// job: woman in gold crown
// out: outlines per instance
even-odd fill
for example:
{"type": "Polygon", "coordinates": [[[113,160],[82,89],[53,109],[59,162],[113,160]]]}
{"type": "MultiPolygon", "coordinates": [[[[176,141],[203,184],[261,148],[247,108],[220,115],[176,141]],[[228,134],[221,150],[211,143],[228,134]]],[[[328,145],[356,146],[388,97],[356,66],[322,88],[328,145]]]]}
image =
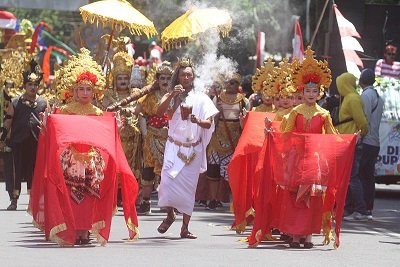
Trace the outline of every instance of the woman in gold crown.
{"type": "MultiPolygon", "coordinates": [[[[297,106],[290,112],[285,121],[281,126],[281,132],[332,134],[337,133],[333,126],[329,112],[321,107],[316,103],[322,95],[325,88],[328,88],[331,82],[330,70],[327,66],[327,62],[316,61],[313,57],[313,52],[309,47],[306,52],[306,57],[302,63],[294,62],[292,77],[293,83],[303,95],[304,103],[297,106]]],[[[292,188],[278,184],[279,212],[276,212],[275,216],[279,216],[278,225],[273,225],[283,232],[289,234],[293,238],[290,242],[290,247],[296,248],[300,247],[300,239],[304,237],[304,248],[312,248],[313,244],[311,238],[312,233],[320,233],[322,220],[322,207],[324,187],[318,184],[312,186],[303,184],[300,177],[292,177],[298,185],[292,188]]],[[[289,157],[286,163],[286,168],[295,168],[295,166],[290,166],[293,162],[289,157]]],[[[269,127],[271,122],[267,122],[267,127],[269,127]]],[[[293,147],[294,152],[297,148],[293,147]]]]}
{"type": "Polygon", "coordinates": [[[108,239],[111,223],[111,219],[116,203],[116,179],[118,171],[124,191],[124,211],[131,239],[137,235],[137,220],[135,206],[135,200],[137,192],[137,183],[126,162],[117,132],[106,130],[116,128],[116,122],[112,114],[105,114],[92,104],[94,97],[101,98],[106,83],[100,67],[91,57],[88,50],[82,48],[77,57],[73,57],[59,71],[56,75],[56,81],[59,91],[60,97],[68,103],[55,112],[64,115],[84,115],[84,116],[71,116],[51,115],[43,121],[46,127],[42,129],[41,141],[41,157],[36,164],[35,175],[37,179],[30,204],[30,209],[36,224],[45,230],[46,238],[55,241],[61,245],[84,245],[89,243],[89,231],[95,234],[100,244],[105,245],[108,239]],[[59,160],[49,162],[46,157],[54,157],[59,160]],[[43,195],[46,202],[43,210],[41,204],[43,195]],[[55,187],[60,192],[56,195],[52,194],[55,187]],[[88,120],[85,116],[100,117],[88,120]],[[57,140],[62,140],[60,144],[57,140]]]}

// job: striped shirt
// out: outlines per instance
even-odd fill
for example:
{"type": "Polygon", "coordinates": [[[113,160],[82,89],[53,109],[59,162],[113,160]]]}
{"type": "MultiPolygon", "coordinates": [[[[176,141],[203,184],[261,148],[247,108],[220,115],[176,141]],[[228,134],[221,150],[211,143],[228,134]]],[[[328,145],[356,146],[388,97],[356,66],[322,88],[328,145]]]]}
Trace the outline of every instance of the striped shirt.
{"type": "Polygon", "coordinates": [[[379,59],[376,64],[375,69],[375,75],[384,76],[395,78],[400,78],[400,62],[394,61],[392,65],[388,64],[383,60],[385,59],[379,59]]]}

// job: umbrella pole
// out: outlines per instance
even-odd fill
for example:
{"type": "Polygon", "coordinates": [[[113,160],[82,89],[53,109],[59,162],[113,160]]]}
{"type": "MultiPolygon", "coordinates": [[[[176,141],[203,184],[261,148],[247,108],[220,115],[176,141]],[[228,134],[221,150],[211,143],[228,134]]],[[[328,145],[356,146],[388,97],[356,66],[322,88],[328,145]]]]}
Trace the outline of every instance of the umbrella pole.
{"type": "Polygon", "coordinates": [[[103,62],[102,67],[103,70],[105,66],[106,65],[106,61],[108,57],[110,48],[111,46],[112,41],[115,29],[115,24],[114,22],[112,28],[108,42],[107,48],[103,62]]]}

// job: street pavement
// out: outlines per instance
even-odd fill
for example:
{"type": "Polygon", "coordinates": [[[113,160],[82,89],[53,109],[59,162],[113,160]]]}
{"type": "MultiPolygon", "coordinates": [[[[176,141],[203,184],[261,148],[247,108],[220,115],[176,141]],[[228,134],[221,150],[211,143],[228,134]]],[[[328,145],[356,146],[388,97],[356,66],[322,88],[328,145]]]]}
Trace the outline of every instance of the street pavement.
{"type": "Polygon", "coordinates": [[[250,227],[245,234],[239,235],[229,229],[233,216],[229,211],[228,205],[217,211],[207,211],[202,207],[196,207],[189,227],[192,232],[198,236],[198,240],[184,240],[179,237],[182,216],[178,217],[166,234],[160,235],[156,229],[166,214],[161,213],[154,202],[152,215],[139,217],[140,239],[133,242],[127,240],[127,231],[124,225],[122,212],[118,212],[114,217],[109,242],[104,248],[96,244],[71,248],[60,248],[55,244],[44,240],[44,235],[31,224],[31,218],[26,212],[28,197],[24,191],[19,202],[18,211],[5,211],[9,203],[4,183],[0,183],[0,266],[152,266],[316,266],[400,266],[400,185],[380,186],[377,190],[376,208],[374,212],[374,220],[366,222],[343,222],[340,249],[334,249],[332,245],[321,246],[322,236],[316,236],[312,239],[316,245],[313,249],[290,249],[287,244],[278,241],[261,243],[258,248],[252,249],[247,248],[247,244],[241,241],[250,231],[250,227]]]}

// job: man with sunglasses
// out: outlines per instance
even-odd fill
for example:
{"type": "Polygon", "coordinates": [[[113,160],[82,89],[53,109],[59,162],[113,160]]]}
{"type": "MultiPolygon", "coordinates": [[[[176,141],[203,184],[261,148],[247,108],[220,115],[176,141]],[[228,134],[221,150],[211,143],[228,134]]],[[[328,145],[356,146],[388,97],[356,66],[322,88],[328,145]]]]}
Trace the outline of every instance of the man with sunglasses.
{"type": "MultiPolygon", "coordinates": [[[[221,202],[229,202],[229,190],[227,168],[239,139],[241,132],[240,115],[243,115],[243,109],[249,110],[250,106],[248,99],[243,94],[239,92],[239,88],[241,80],[241,76],[237,73],[229,73],[226,78],[224,90],[218,96],[214,97],[213,101],[220,113],[217,117],[216,122],[216,128],[207,151],[207,159],[208,163],[207,167],[208,197],[209,202],[206,208],[209,210],[214,210],[219,206],[221,206],[221,202]]],[[[201,199],[205,199],[203,196],[201,199]]]]}
{"type": "Polygon", "coordinates": [[[170,83],[173,71],[170,62],[164,61],[156,70],[156,79],[153,84],[149,85],[151,88],[150,93],[144,96],[138,100],[138,104],[135,108],[135,113],[137,114],[141,113],[146,123],[141,123],[140,127],[144,138],[143,149],[143,160],[144,167],[142,171],[141,187],[142,191],[142,200],[137,214],[148,215],[151,213],[151,205],[150,198],[157,181],[161,174],[161,170],[163,161],[163,156],[168,135],[168,118],[166,115],[162,116],[157,116],[157,108],[163,96],[167,93],[170,83]]]}
{"type": "Polygon", "coordinates": [[[396,61],[395,61],[397,53],[397,47],[393,45],[387,45],[385,49],[384,55],[384,59],[379,59],[376,64],[375,69],[375,75],[380,76],[384,76],[399,79],[400,77],[400,62],[396,61]]]}

